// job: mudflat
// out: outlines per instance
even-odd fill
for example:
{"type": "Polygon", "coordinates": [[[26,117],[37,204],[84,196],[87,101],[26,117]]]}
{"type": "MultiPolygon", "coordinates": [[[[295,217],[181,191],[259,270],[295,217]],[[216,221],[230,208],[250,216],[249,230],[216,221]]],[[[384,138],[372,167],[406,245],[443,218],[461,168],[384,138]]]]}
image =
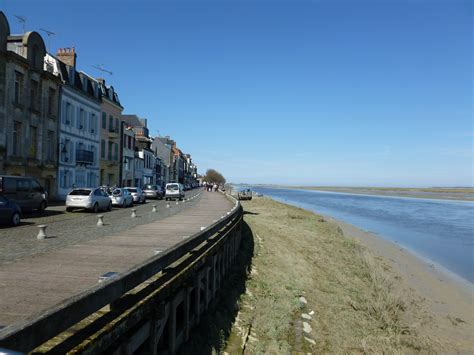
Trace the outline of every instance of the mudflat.
{"type": "Polygon", "coordinates": [[[471,353],[474,348],[474,336],[473,292],[471,283],[456,280],[397,245],[347,224],[266,198],[255,198],[251,201],[242,203],[246,213],[244,219],[252,241],[252,257],[245,285],[245,293],[240,296],[238,311],[224,350],[231,353],[235,351],[278,353],[302,352],[357,353],[471,353]]]}
{"type": "Polygon", "coordinates": [[[302,189],[320,191],[347,193],[362,194],[372,195],[393,196],[402,197],[421,198],[438,199],[455,200],[474,201],[474,188],[393,188],[389,187],[385,188],[379,187],[357,187],[311,186],[271,186],[274,187],[281,187],[293,189],[302,189]]]}

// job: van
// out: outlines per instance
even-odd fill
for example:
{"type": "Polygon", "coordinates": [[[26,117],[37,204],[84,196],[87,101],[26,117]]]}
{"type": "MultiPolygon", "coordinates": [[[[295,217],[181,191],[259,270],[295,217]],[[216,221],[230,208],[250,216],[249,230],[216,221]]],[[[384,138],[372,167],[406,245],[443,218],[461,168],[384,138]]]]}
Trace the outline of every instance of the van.
{"type": "Polygon", "coordinates": [[[48,198],[47,193],[36,179],[28,177],[0,175],[0,195],[4,196],[9,200],[14,202],[21,208],[22,212],[26,211],[37,210],[42,213],[47,207],[47,200],[48,198]]]}
{"type": "Polygon", "coordinates": [[[165,199],[168,200],[181,200],[185,197],[183,185],[178,183],[167,183],[165,189],[165,199]]]}

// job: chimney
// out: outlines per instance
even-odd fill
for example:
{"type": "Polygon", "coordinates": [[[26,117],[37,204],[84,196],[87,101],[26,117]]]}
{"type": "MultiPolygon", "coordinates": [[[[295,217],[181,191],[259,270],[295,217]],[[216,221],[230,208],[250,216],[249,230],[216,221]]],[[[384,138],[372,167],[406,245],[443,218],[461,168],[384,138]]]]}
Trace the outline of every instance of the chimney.
{"type": "Polygon", "coordinates": [[[71,48],[59,48],[56,55],[58,59],[62,62],[67,65],[75,68],[76,66],[76,60],[77,56],[75,52],[75,48],[73,47],[71,48]]]}
{"type": "Polygon", "coordinates": [[[103,78],[97,78],[96,80],[101,84],[105,86],[105,79],[103,78]]]}

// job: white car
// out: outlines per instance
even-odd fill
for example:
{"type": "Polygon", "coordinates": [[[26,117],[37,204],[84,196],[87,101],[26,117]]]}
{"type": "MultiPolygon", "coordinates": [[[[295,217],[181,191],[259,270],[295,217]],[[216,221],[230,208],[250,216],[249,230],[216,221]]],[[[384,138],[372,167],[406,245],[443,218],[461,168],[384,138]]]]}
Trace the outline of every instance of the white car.
{"type": "Polygon", "coordinates": [[[112,208],[112,204],[110,199],[108,195],[99,188],[75,188],[67,195],[66,200],[66,210],[71,211],[75,209],[85,209],[93,211],[95,213],[101,210],[106,210],[110,211],[112,208]]]}
{"type": "Polygon", "coordinates": [[[165,199],[168,200],[181,200],[185,197],[183,185],[178,183],[168,183],[167,185],[166,183],[165,194],[165,199]]]}
{"type": "Polygon", "coordinates": [[[118,188],[113,190],[111,194],[109,195],[112,205],[122,207],[126,207],[133,206],[133,198],[130,192],[127,190],[123,188],[118,188]]]}

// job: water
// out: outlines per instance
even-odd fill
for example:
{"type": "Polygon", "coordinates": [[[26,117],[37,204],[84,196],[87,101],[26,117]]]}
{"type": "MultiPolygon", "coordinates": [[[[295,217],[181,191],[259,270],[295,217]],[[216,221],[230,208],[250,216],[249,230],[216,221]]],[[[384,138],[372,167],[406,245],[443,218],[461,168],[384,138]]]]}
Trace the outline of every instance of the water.
{"type": "Polygon", "coordinates": [[[382,237],[398,244],[441,266],[474,284],[474,202],[377,196],[302,190],[256,187],[251,187],[254,191],[271,197],[282,202],[291,204],[344,221],[365,230],[376,233],[382,237]]]}

